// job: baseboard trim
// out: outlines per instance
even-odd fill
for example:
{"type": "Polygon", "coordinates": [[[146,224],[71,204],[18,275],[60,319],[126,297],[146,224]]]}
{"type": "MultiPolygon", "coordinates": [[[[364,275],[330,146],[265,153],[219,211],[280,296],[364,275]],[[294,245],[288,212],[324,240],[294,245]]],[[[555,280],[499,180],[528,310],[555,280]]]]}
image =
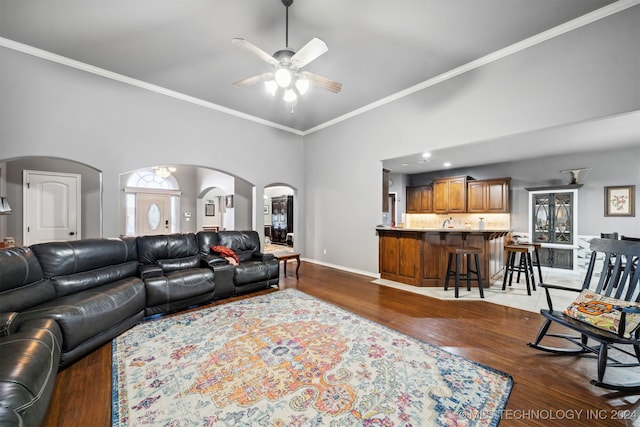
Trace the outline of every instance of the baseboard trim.
{"type": "Polygon", "coordinates": [[[374,273],[367,271],[356,269],[340,265],[325,262],[313,259],[307,258],[301,258],[301,261],[309,262],[315,264],[340,270],[352,273],[366,276],[371,277],[378,279],[380,278],[380,273],[374,273]]]}

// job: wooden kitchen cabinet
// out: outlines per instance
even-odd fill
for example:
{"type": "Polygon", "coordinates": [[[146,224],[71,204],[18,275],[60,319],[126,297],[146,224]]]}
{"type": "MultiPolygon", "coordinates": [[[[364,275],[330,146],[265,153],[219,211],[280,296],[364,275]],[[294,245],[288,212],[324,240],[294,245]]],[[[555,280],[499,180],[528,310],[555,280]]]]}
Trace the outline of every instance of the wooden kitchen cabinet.
{"type": "Polygon", "coordinates": [[[510,178],[496,178],[498,179],[480,180],[472,180],[467,182],[467,213],[510,213],[509,191],[510,183],[510,178]]]}
{"type": "Polygon", "coordinates": [[[382,277],[387,279],[418,286],[420,285],[421,277],[421,270],[422,246],[421,241],[422,233],[414,232],[379,231],[379,266],[382,277]]]}
{"type": "Polygon", "coordinates": [[[467,176],[457,176],[440,179],[433,180],[433,213],[467,213],[467,176]]]}
{"type": "Polygon", "coordinates": [[[406,192],[407,213],[433,213],[432,194],[433,192],[431,184],[427,186],[407,187],[406,192]]]}

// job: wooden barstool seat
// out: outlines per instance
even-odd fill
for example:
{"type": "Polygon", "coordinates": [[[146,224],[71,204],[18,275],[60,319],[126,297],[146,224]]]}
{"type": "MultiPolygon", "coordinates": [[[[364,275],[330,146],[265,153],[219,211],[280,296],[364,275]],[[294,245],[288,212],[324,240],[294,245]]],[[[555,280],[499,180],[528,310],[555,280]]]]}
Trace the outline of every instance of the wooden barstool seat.
{"type": "Polygon", "coordinates": [[[527,294],[531,296],[531,289],[536,290],[532,260],[532,255],[535,248],[531,245],[523,245],[515,244],[505,246],[507,261],[505,267],[505,271],[503,279],[503,285],[502,290],[506,290],[507,278],[510,288],[512,285],[513,275],[514,271],[518,273],[518,278],[521,273],[525,275],[527,290],[527,294]],[[520,262],[516,264],[516,258],[517,254],[520,254],[520,262]]]}
{"type": "MultiPolygon", "coordinates": [[[[533,263],[532,265],[537,267],[539,281],[538,282],[539,284],[543,283],[543,279],[540,261],[539,254],[538,250],[542,247],[540,243],[534,242],[519,242],[518,245],[525,246],[532,246],[534,249],[533,255],[534,255],[533,263]]],[[[520,276],[520,272],[518,272],[517,281],[519,284],[520,276]]],[[[521,267],[523,267],[523,260],[521,256],[521,267]]],[[[534,289],[535,291],[535,284],[534,289]]]]}
{"type": "Polygon", "coordinates": [[[485,298],[481,279],[479,255],[481,253],[481,249],[473,247],[466,247],[462,248],[456,247],[446,246],[445,250],[448,255],[447,271],[444,290],[448,290],[449,281],[451,276],[455,276],[455,298],[459,298],[459,288],[461,279],[466,279],[467,285],[467,290],[471,291],[471,280],[477,281],[481,298],[485,298]],[[466,264],[467,268],[465,273],[462,273],[461,258],[466,255],[466,264]],[[475,265],[475,271],[472,267],[471,259],[473,254],[475,265]],[[452,270],[452,264],[455,256],[455,269],[452,270]]]}

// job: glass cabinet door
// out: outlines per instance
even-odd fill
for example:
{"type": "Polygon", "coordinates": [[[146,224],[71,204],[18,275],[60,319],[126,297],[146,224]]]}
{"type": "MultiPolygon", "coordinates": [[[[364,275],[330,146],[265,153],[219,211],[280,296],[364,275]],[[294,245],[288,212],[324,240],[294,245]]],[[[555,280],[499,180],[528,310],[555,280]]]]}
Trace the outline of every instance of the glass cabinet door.
{"type": "Polygon", "coordinates": [[[573,237],[572,232],[573,226],[572,222],[573,214],[573,193],[559,193],[554,195],[554,226],[552,240],[554,243],[561,244],[565,244],[569,245],[573,243],[573,237]]]}
{"type": "Polygon", "coordinates": [[[555,192],[544,193],[531,193],[531,235],[532,241],[542,243],[543,247],[539,250],[540,262],[542,266],[557,268],[573,269],[574,248],[572,248],[575,238],[574,234],[575,208],[574,204],[576,199],[575,192],[555,192]]]}
{"type": "Polygon", "coordinates": [[[571,245],[573,242],[573,193],[552,193],[548,194],[535,194],[533,197],[533,240],[539,242],[571,245]]]}
{"type": "Polygon", "coordinates": [[[550,212],[551,206],[549,194],[537,194],[533,196],[533,241],[542,242],[549,242],[549,231],[552,217],[550,212]]]}

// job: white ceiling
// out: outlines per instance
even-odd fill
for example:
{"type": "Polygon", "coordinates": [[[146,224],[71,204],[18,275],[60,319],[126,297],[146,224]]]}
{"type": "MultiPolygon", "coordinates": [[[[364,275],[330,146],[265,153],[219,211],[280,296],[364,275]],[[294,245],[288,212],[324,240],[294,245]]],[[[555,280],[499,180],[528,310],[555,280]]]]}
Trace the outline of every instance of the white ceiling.
{"type": "Polygon", "coordinates": [[[338,95],[314,87],[298,104],[293,114],[282,102],[266,94],[262,85],[236,89],[232,83],[243,78],[269,71],[271,66],[231,43],[233,37],[244,38],[271,54],[285,47],[285,6],[278,0],[0,0],[0,35],[5,43],[16,42],[160,87],[262,120],[300,134],[304,133],[482,57],[546,31],[613,3],[608,0],[295,0],[289,11],[289,45],[296,51],[315,36],[327,42],[329,51],[303,69],[343,82],[343,89],[338,95]]]}

